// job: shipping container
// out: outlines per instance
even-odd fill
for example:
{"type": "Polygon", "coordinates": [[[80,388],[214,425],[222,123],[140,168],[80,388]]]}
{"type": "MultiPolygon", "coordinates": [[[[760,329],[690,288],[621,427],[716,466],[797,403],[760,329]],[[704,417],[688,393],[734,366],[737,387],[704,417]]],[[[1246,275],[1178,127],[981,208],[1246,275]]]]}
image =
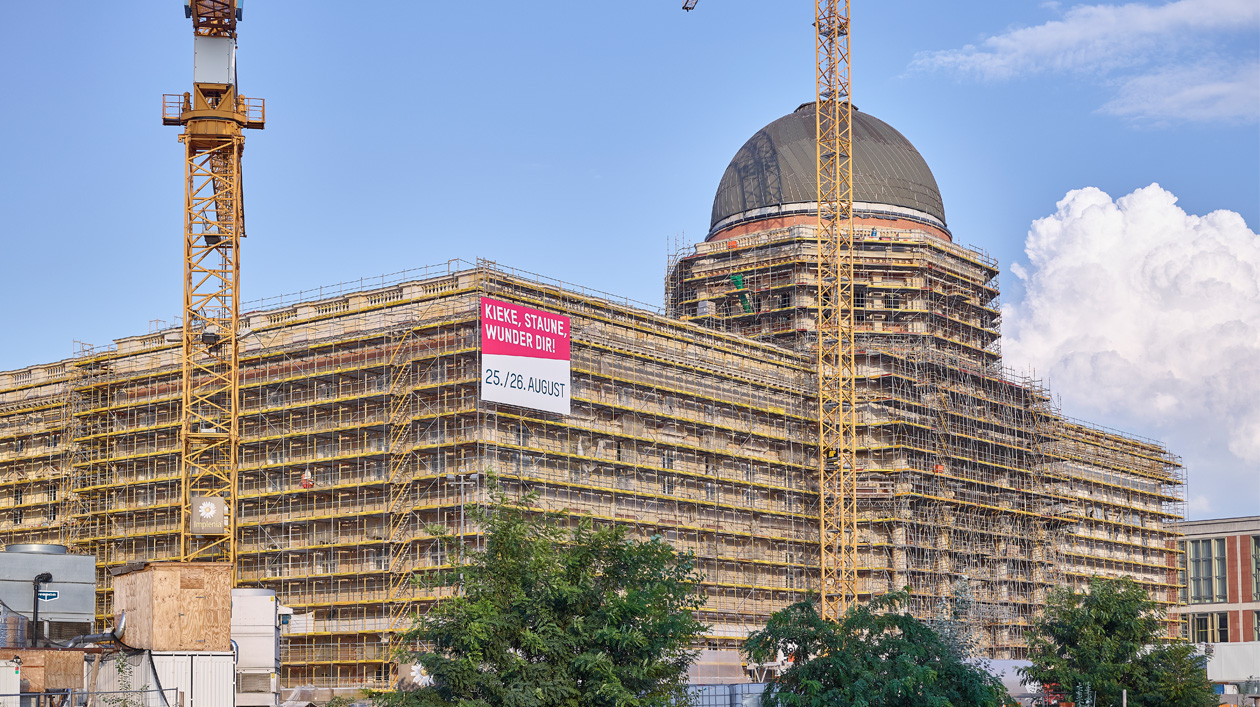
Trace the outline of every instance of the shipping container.
{"type": "MultiPolygon", "coordinates": [[[[235,696],[235,662],[233,653],[203,652],[147,652],[127,656],[120,654],[105,659],[97,671],[95,686],[88,686],[92,690],[102,692],[161,690],[170,699],[179,693],[183,694],[183,707],[233,707],[235,696]]],[[[92,664],[88,661],[84,670],[90,679],[92,664]]]]}

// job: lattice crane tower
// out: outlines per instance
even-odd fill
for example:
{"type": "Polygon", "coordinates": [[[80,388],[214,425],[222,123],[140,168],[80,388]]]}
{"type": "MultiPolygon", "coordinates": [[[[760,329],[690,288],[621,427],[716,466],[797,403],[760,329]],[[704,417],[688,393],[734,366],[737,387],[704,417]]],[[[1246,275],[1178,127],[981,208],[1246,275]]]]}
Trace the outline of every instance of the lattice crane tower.
{"type": "Polygon", "coordinates": [[[194,31],[194,64],[192,92],[163,96],[163,124],[183,126],[185,200],[183,253],[181,487],[181,557],[185,560],[222,560],[236,564],[237,466],[239,435],[239,348],[238,344],[240,245],[244,234],[241,168],[245,129],[264,128],[264,101],[244,98],[238,94],[235,60],[236,24],[243,16],[236,0],[187,0],[184,14],[192,19],[194,31]]]}
{"type": "MultiPolygon", "coordinates": [[[[817,244],[818,251],[817,350],[819,447],[820,615],[837,619],[857,599],[856,464],[856,393],[853,226],[852,107],[850,99],[850,0],[815,0],[817,193],[818,215],[817,244]]],[[[684,0],[683,10],[693,10],[697,0],[684,0]]]]}
{"type": "Polygon", "coordinates": [[[854,299],[852,120],[853,107],[850,98],[850,0],[815,0],[818,249],[817,356],[819,389],[820,615],[836,619],[857,597],[856,477],[857,466],[854,299]]]}

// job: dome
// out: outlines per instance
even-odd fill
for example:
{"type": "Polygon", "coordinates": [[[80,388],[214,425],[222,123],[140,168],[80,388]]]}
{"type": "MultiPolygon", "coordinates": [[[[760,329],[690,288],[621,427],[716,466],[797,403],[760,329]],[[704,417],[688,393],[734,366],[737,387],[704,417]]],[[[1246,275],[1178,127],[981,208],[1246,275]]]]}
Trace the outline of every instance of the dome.
{"type": "MultiPolygon", "coordinates": [[[[785,214],[816,212],[817,186],[816,172],[815,103],[806,103],[792,113],[774,121],[758,132],[741,147],[722,176],[713,204],[710,233],[739,222],[785,214]]],[[[912,218],[945,228],[944,208],[936,181],[921,154],[901,133],[879,119],[855,109],[853,113],[854,164],[853,169],[855,211],[912,218]]]]}

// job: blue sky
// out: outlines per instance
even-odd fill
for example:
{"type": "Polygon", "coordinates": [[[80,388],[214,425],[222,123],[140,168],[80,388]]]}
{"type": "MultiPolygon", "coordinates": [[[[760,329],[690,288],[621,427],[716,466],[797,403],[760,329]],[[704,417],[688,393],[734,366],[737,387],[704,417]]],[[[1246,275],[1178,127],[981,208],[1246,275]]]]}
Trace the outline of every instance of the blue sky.
{"type": "MultiPolygon", "coordinates": [[[[458,258],[482,258],[658,304],[667,243],[703,238],[716,185],[730,157],[754,131],[813,97],[811,4],[708,0],[684,14],[679,0],[613,3],[301,3],[250,1],[240,28],[239,73],[243,94],[267,99],[268,128],[248,135],[245,170],[248,218],[242,277],[246,300],[458,258]]],[[[1069,191],[1092,186],[1117,199],[1156,182],[1191,216],[1226,209],[1242,216],[1233,241],[1246,243],[1260,221],[1260,25],[1248,0],[1188,0],[1084,7],[1052,3],[973,2],[948,4],[888,0],[854,3],[854,102],[902,131],[921,150],[939,181],[955,239],[985,249],[1003,264],[1004,300],[1019,306],[1025,298],[1024,281],[1009,273],[1012,262],[1037,272],[1024,247],[1034,221],[1052,216],[1069,191]]],[[[0,371],[64,357],[75,339],[97,344],[148,330],[149,319],[174,319],[180,302],[181,152],[174,129],[160,125],[160,94],[184,92],[191,82],[191,30],[178,1],[116,4],[104,17],[77,3],[20,3],[5,9],[0,56],[12,70],[0,122],[10,138],[0,182],[6,237],[0,264],[0,371]]],[[[1175,418],[1151,418],[1122,404],[1064,398],[1067,412],[1177,442],[1175,418]]],[[[1249,453],[1229,453],[1233,484],[1260,478],[1249,453]]],[[[1058,365],[1051,345],[1030,353],[1022,341],[1023,364],[1058,365]]],[[[1197,513],[1254,512],[1254,505],[1226,501],[1197,513]]],[[[1255,311],[1245,296],[1229,305],[1255,311]]]]}

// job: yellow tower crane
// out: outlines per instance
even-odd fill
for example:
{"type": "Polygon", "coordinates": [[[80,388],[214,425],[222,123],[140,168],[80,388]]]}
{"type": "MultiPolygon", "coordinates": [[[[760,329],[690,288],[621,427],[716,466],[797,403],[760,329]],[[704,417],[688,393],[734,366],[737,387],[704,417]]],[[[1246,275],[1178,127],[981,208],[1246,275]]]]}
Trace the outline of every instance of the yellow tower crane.
{"type": "Polygon", "coordinates": [[[815,18],[818,241],[817,353],[819,442],[820,612],[824,617],[838,618],[857,598],[856,457],[856,384],[854,308],[854,253],[852,135],[852,104],[850,98],[850,0],[815,0],[815,18]]]}
{"type": "Polygon", "coordinates": [[[220,560],[232,563],[235,580],[237,505],[237,467],[239,432],[239,311],[240,239],[244,236],[241,163],[244,142],[243,129],[263,129],[265,116],[263,100],[242,98],[238,93],[235,62],[237,22],[243,18],[237,0],[186,0],[185,15],[192,19],[194,32],[193,91],[163,96],[163,124],[184,127],[179,139],[184,146],[184,226],[183,251],[181,483],[182,488],[180,557],[185,560],[220,560]]]}
{"type": "MultiPolygon", "coordinates": [[[[854,252],[852,140],[852,104],[850,98],[850,0],[815,0],[815,32],[818,291],[816,331],[817,341],[820,558],[819,613],[835,620],[857,599],[856,447],[857,439],[854,314],[854,252]]],[[[684,0],[683,9],[689,11],[695,8],[696,0],[684,0]]]]}

